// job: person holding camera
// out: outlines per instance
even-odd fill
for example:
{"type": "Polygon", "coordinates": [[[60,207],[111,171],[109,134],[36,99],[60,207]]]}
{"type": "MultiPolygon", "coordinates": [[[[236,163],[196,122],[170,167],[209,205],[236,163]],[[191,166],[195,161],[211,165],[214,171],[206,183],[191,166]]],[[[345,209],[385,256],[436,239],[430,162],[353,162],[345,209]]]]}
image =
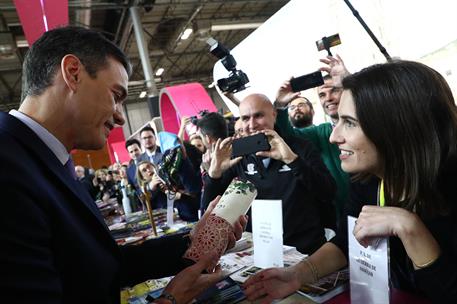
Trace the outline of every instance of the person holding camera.
{"type": "MultiPolygon", "coordinates": [[[[295,136],[311,141],[320,153],[323,161],[333,177],[337,185],[337,191],[333,203],[335,211],[336,225],[339,226],[339,220],[343,212],[343,207],[345,203],[349,198],[350,178],[348,174],[342,170],[338,147],[334,144],[330,143],[329,138],[334,126],[338,120],[338,114],[337,110],[340,100],[342,91],[340,82],[342,76],[349,74],[342,59],[337,55],[334,57],[330,57],[320,60],[328,66],[321,69],[325,71],[336,75],[335,79],[329,74],[324,77],[324,84],[318,87],[317,90],[322,107],[324,111],[330,118],[331,122],[311,126],[302,128],[298,128],[291,124],[289,115],[296,99],[300,96],[300,92],[293,91],[289,80],[284,82],[278,90],[274,104],[277,110],[278,116],[276,122],[276,127],[284,134],[291,136],[295,136]]],[[[330,219],[334,215],[328,215],[330,219]]]]}
{"type": "MultiPolygon", "coordinates": [[[[323,223],[318,210],[326,205],[330,209],[335,190],[335,183],[322,162],[319,155],[308,142],[297,138],[283,138],[273,130],[276,116],[276,112],[271,102],[264,94],[253,94],[246,97],[239,106],[240,116],[245,135],[252,135],[260,132],[265,134],[271,147],[270,150],[247,155],[231,160],[232,138],[220,139],[216,142],[211,158],[211,163],[205,182],[203,202],[207,203],[219,194],[223,193],[233,178],[237,177],[251,181],[256,187],[258,191],[257,199],[281,199],[283,206],[283,219],[284,241],[286,245],[294,246],[301,252],[311,254],[325,242],[323,223]]],[[[249,221],[247,230],[250,231],[251,227],[249,221]]]]}

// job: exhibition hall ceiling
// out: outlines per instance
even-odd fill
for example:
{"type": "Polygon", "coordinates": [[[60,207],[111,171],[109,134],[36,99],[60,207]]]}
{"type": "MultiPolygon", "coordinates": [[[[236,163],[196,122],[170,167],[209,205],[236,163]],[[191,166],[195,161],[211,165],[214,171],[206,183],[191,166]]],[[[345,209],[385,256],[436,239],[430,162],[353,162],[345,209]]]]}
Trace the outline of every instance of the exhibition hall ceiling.
{"type": "MultiPolygon", "coordinates": [[[[198,82],[206,86],[212,83],[212,68],[217,59],[210,54],[206,39],[212,37],[230,49],[234,47],[288,2],[287,0],[235,0],[231,1],[219,0],[120,0],[108,1],[86,0],[68,0],[69,23],[98,30],[121,47],[128,54],[133,66],[133,73],[129,83],[129,93],[128,102],[138,102],[140,93],[146,90],[145,80],[130,13],[130,7],[137,6],[143,30],[157,89],[181,83],[198,82]],[[188,39],[183,39],[189,33],[188,39]]],[[[21,65],[28,48],[27,42],[13,0],[0,0],[0,110],[6,111],[18,107],[21,89],[21,65]]]]}

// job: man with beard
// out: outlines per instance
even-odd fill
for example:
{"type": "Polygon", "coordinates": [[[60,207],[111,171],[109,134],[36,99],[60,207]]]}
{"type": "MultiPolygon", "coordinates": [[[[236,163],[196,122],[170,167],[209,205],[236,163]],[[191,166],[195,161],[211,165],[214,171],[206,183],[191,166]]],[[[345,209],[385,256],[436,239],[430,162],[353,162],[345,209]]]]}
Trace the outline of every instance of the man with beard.
{"type": "Polygon", "coordinates": [[[304,128],[313,125],[313,120],[314,112],[313,107],[310,101],[304,97],[300,96],[291,101],[288,107],[288,112],[290,121],[292,125],[296,128],[304,128]]]}
{"type": "Polygon", "coordinates": [[[154,129],[148,125],[148,126],[143,127],[143,128],[140,132],[140,136],[144,150],[143,157],[151,162],[155,165],[159,163],[162,158],[162,154],[160,149],[161,148],[157,146],[156,141],[156,135],[154,129]]]}

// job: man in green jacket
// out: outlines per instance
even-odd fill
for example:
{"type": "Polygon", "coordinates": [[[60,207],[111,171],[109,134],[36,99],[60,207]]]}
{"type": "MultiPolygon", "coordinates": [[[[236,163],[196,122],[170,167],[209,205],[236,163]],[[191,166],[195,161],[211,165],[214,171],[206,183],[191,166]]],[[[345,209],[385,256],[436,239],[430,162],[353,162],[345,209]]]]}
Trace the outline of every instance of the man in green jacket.
{"type": "MultiPolygon", "coordinates": [[[[331,123],[323,123],[319,125],[302,128],[293,128],[289,120],[287,110],[287,106],[289,102],[299,96],[300,92],[292,92],[289,81],[284,82],[278,91],[276,100],[274,104],[277,109],[277,118],[275,127],[284,135],[293,135],[298,137],[302,137],[312,142],[319,151],[324,162],[334,179],[337,185],[337,193],[334,202],[337,224],[342,213],[345,202],[348,200],[350,179],[349,175],[341,169],[340,152],[337,146],[328,141],[334,125],[338,120],[338,115],[337,111],[342,91],[340,84],[335,82],[334,78],[330,74],[324,77],[324,84],[318,88],[318,93],[320,101],[324,111],[331,118],[331,123]]],[[[322,69],[333,74],[344,75],[347,71],[341,58],[339,56],[320,60],[330,66],[322,69]]]]}

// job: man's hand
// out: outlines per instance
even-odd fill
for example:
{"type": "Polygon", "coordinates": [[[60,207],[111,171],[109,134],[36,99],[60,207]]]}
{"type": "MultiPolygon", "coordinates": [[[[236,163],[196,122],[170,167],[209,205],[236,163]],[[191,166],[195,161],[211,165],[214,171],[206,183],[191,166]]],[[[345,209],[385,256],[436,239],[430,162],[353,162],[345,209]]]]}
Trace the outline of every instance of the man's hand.
{"type": "Polygon", "coordinates": [[[291,88],[290,81],[291,80],[286,80],[280,87],[277,93],[275,102],[275,106],[283,107],[287,106],[290,102],[299,96],[300,96],[300,92],[293,92],[291,88]]]}
{"type": "MultiPolygon", "coordinates": [[[[241,215],[238,220],[233,227],[233,234],[229,235],[229,241],[227,249],[234,247],[236,241],[240,239],[244,230],[245,230],[248,221],[248,217],[245,215],[241,215]]],[[[199,230],[203,228],[209,216],[219,201],[221,196],[218,196],[209,204],[207,209],[201,218],[190,232],[190,237],[192,241],[194,236],[198,234],[199,230]]]]}
{"type": "Polygon", "coordinates": [[[200,261],[193,265],[184,269],[173,278],[165,288],[164,292],[173,296],[178,304],[190,303],[193,299],[206,289],[213,285],[217,282],[222,279],[222,275],[220,267],[216,267],[215,272],[208,274],[201,273],[211,266],[217,263],[218,255],[215,253],[204,257],[200,261]]]}
{"type": "Polygon", "coordinates": [[[210,167],[208,171],[208,175],[212,178],[216,179],[221,177],[223,173],[232,166],[239,162],[243,157],[238,157],[234,159],[231,159],[232,149],[232,141],[233,139],[229,137],[223,140],[219,139],[217,141],[212,148],[211,161],[210,167]]]}
{"type": "Polygon", "coordinates": [[[328,56],[326,58],[320,59],[321,62],[326,64],[328,66],[320,68],[321,71],[325,71],[326,72],[332,77],[333,85],[335,87],[342,87],[342,82],[343,78],[349,75],[350,75],[350,73],[345,66],[343,61],[339,55],[334,56],[336,57],[328,56]]]}
{"type": "Polygon", "coordinates": [[[205,152],[202,156],[202,160],[201,167],[205,172],[209,172],[208,171],[210,167],[211,162],[212,146],[210,146],[205,152]]]}
{"type": "Polygon", "coordinates": [[[224,95],[238,107],[239,106],[241,102],[234,94],[235,93],[229,92],[223,92],[223,96],[224,95]]]}
{"type": "Polygon", "coordinates": [[[271,148],[269,151],[261,151],[256,153],[257,156],[267,157],[281,161],[287,164],[292,163],[298,156],[290,148],[280,136],[273,130],[262,130],[261,132],[265,134],[268,137],[271,148]]]}

